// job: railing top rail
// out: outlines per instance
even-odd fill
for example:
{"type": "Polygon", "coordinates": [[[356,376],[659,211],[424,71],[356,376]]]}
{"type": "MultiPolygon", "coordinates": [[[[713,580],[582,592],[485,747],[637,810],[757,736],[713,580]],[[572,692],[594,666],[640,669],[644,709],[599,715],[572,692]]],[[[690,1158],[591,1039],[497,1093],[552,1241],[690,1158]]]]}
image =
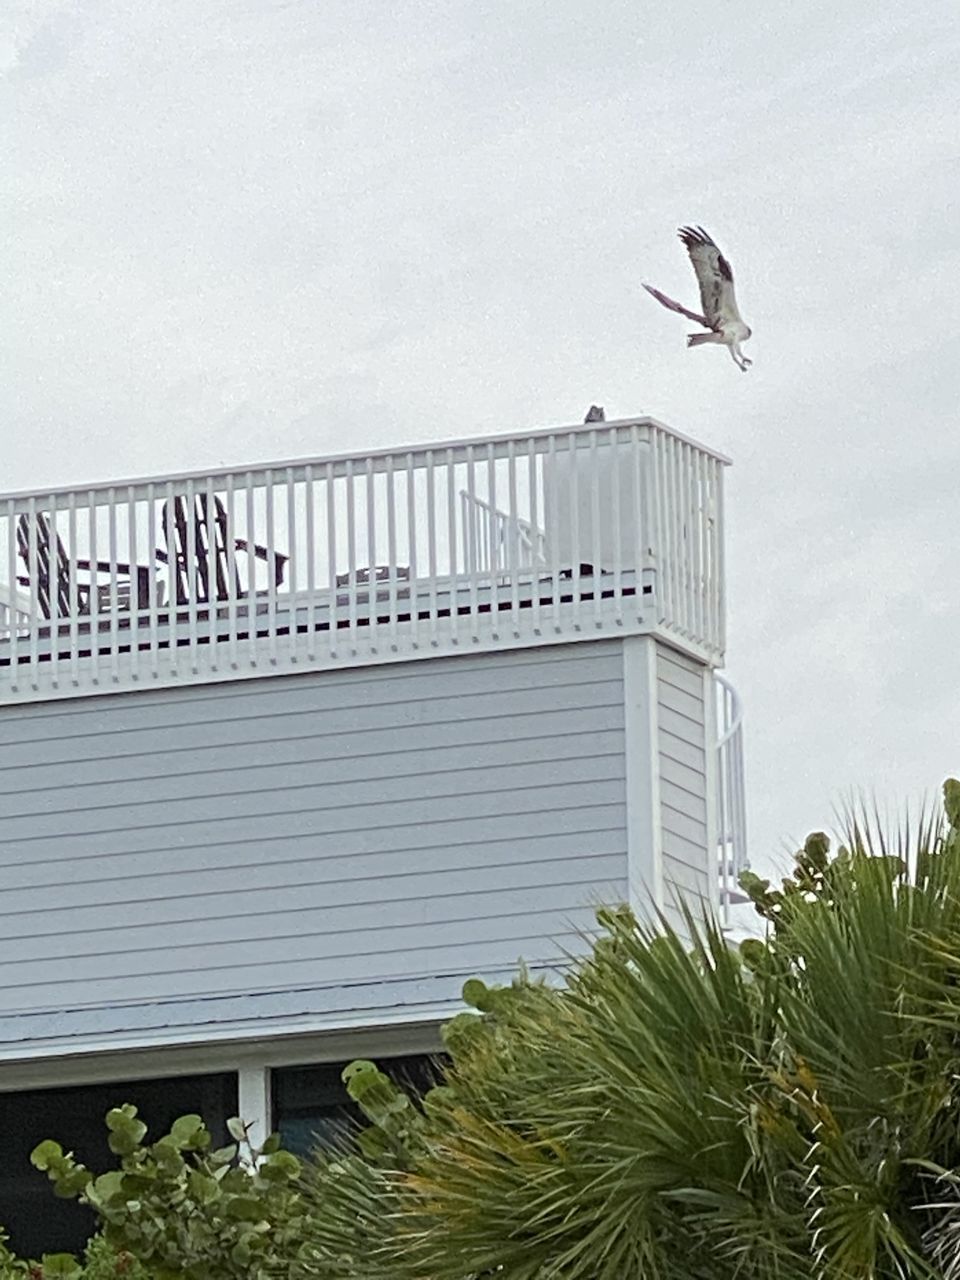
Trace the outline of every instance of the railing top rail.
{"type": "Polygon", "coordinates": [[[553,426],[379,448],[221,467],[165,473],[22,490],[0,492],[0,502],[21,501],[26,499],[134,488],[149,485],[181,484],[186,482],[307,467],[318,468],[350,462],[412,456],[420,457],[450,449],[495,445],[552,437],[576,435],[628,427],[651,428],[661,431],[725,465],[731,465],[728,457],[650,416],[642,416],[594,423],[553,426]]]}
{"type": "Polygon", "coordinates": [[[741,727],[743,719],[742,701],[736,689],[726,677],[720,672],[716,670],[714,677],[721,695],[725,695],[726,700],[725,713],[728,712],[722,725],[717,744],[718,748],[722,747],[741,727]]]}

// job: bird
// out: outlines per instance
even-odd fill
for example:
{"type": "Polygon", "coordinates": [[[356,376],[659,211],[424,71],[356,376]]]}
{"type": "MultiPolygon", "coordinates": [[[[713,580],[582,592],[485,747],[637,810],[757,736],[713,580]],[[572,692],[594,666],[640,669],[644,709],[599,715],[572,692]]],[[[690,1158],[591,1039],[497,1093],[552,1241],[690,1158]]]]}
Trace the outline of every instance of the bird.
{"type": "Polygon", "coordinates": [[[753,362],[741,352],[741,344],[751,337],[752,331],[743,321],[736,303],[732,270],[729,263],[708,233],[701,227],[684,226],[677,232],[687,250],[698,281],[703,315],[691,311],[648,284],[642,286],[664,306],[704,326],[709,332],[688,335],[687,346],[692,347],[710,343],[722,344],[729,348],[732,358],[741,370],[745,371],[753,362]]]}
{"type": "Polygon", "coordinates": [[[605,421],[605,415],[603,406],[591,405],[584,420],[585,424],[605,421]]]}

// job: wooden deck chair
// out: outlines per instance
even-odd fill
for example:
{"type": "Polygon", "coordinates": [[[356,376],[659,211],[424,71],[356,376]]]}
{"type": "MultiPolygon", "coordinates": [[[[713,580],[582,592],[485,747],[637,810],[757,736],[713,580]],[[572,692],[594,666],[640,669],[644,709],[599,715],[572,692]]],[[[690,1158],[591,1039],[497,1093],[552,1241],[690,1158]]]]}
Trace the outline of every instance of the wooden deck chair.
{"type": "Polygon", "coordinates": [[[146,609],[149,605],[150,568],[143,566],[132,566],[127,563],[82,559],[73,562],[73,579],[71,595],[71,562],[59,534],[51,526],[47,514],[37,511],[32,518],[25,514],[18,516],[16,533],[18,552],[27,570],[26,576],[18,576],[17,583],[34,591],[43,618],[67,617],[73,614],[88,615],[91,611],[92,592],[99,590],[96,574],[116,572],[119,584],[132,590],[136,580],[136,609],[146,609]],[[78,570],[87,575],[85,581],[78,580],[78,570]]]}
{"type": "Polygon", "coordinates": [[[244,598],[248,593],[242,589],[236,557],[238,551],[268,563],[271,585],[275,588],[282,584],[288,556],[232,536],[227,511],[220,497],[214,494],[212,518],[207,494],[195,494],[192,516],[192,541],[187,498],[181,495],[163,504],[161,521],[167,550],[158,549],[156,558],[170,566],[171,596],[179,607],[194,600],[198,603],[244,598]]]}

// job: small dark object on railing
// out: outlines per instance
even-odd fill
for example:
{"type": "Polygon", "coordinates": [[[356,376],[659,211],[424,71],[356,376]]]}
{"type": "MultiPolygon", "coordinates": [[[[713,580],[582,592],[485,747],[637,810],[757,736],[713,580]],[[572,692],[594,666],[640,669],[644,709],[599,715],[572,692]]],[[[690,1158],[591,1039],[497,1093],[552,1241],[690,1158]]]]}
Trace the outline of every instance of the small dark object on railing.
{"type": "Polygon", "coordinates": [[[605,414],[603,406],[591,405],[584,420],[585,424],[605,421],[605,414]]]}

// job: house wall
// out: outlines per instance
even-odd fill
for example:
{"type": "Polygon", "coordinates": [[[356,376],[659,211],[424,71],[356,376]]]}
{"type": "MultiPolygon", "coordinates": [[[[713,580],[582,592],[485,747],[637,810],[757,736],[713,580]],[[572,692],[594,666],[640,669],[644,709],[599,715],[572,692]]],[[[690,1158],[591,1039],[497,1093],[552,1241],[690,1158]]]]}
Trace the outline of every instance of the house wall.
{"type": "MultiPolygon", "coordinates": [[[[0,712],[0,1054],[15,1055],[204,1038],[378,1023],[449,1013],[467,976],[508,977],[521,957],[534,971],[554,965],[592,924],[594,904],[628,896],[622,640],[604,641],[17,706],[0,712]]],[[[692,816],[674,819],[663,862],[681,876],[702,817],[693,781],[697,749],[677,731],[677,746],[661,756],[665,814],[689,794],[692,816]]],[[[667,678],[677,663],[664,666],[663,700],[693,697],[667,678]]],[[[694,701],[671,714],[690,721],[694,701]]]]}

